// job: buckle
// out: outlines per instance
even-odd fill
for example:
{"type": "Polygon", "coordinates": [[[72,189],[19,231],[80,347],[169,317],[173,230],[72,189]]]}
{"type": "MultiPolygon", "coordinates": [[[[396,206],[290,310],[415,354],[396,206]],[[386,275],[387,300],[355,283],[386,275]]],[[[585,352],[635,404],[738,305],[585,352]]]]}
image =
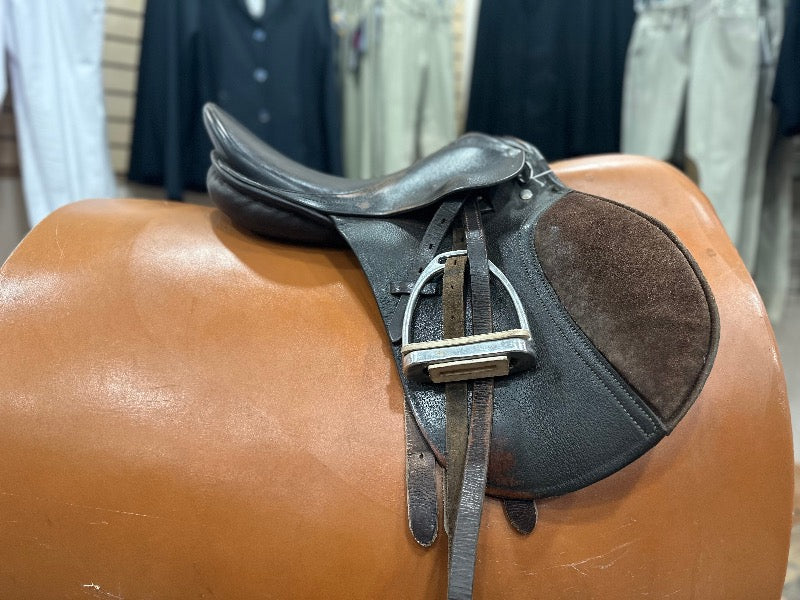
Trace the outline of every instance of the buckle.
{"type": "Polygon", "coordinates": [[[442,253],[433,258],[420,275],[411,291],[403,320],[401,353],[404,373],[410,380],[439,383],[503,376],[529,369],[535,365],[535,354],[528,322],[520,298],[511,284],[499,268],[489,260],[489,270],[501,283],[512,300],[519,324],[519,328],[492,333],[423,342],[411,342],[411,328],[413,316],[419,296],[425,286],[435,275],[444,270],[446,260],[451,257],[467,255],[467,250],[457,250],[442,253]]]}

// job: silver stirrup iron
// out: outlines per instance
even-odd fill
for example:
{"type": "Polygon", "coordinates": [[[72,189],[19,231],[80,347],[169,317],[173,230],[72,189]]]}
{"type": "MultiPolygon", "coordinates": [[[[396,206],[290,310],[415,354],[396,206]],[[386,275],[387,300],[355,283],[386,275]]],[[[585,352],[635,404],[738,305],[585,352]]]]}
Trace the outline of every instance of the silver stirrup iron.
{"type": "Polygon", "coordinates": [[[512,300],[519,323],[519,328],[485,334],[446,339],[412,343],[411,338],[412,319],[421,290],[435,275],[444,270],[447,258],[467,255],[467,250],[456,250],[442,253],[433,258],[420,275],[411,291],[403,319],[401,352],[404,373],[410,380],[440,383],[501,376],[530,369],[535,365],[535,355],[528,322],[520,299],[512,285],[496,265],[488,261],[490,273],[500,281],[512,300]]]}

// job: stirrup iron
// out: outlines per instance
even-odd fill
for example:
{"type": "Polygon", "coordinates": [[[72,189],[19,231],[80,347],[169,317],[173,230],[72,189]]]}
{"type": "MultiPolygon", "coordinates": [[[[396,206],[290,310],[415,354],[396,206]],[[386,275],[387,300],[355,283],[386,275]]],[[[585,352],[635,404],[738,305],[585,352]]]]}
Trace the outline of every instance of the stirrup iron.
{"type": "Polygon", "coordinates": [[[467,255],[467,250],[456,250],[442,253],[433,258],[420,275],[411,291],[403,320],[401,354],[404,374],[411,380],[439,383],[470,380],[479,378],[503,376],[532,368],[536,361],[529,325],[520,298],[509,281],[496,265],[489,261],[489,270],[501,283],[511,298],[519,323],[519,328],[485,334],[414,343],[410,341],[413,316],[418,298],[426,284],[437,274],[444,270],[444,263],[448,258],[467,255]]]}

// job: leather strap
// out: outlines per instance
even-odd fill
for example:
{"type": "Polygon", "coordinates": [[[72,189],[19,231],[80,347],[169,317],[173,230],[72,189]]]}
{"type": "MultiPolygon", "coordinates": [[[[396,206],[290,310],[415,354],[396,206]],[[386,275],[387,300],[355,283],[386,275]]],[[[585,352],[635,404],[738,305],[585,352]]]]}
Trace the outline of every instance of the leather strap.
{"type": "MultiPolygon", "coordinates": [[[[494,378],[476,379],[472,386],[472,401],[469,431],[462,483],[449,555],[448,598],[452,600],[466,600],[471,599],[478,537],[485,493],[492,419],[493,390],[494,378]]],[[[487,250],[477,201],[473,200],[464,207],[464,219],[469,266],[472,313],[472,334],[490,333],[492,329],[491,301],[487,250]]]]}
{"type": "Polygon", "coordinates": [[[437,253],[443,239],[454,219],[461,209],[464,202],[464,198],[453,198],[442,202],[430,222],[423,236],[419,246],[416,258],[404,281],[390,282],[390,289],[392,294],[402,294],[396,307],[388,326],[388,330],[391,341],[395,343],[401,339],[403,318],[408,301],[410,291],[420,274],[437,253]]]}
{"type": "Polygon", "coordinates": [[[414,538],[421,546],[428,547],[435,541],[438,531],[438,498],[436,480],[436,463],[434,455],[421,433],[407,401],[404,401],[406,447],[406,483],[408,524],[414,538]]]}
{"type": "Polygon", "coordinates": [[[520,500],[504,499],[503,504],[504,512],[508,520],[517,532],[521,534],[526,535],[532,532],[537,522],[538,514],[536,504],[534,500],[520,500]]]}
{"type": "Polygon", "coordinates": [[[472,307],[472,335],[491,333],[493,328],[492,319],[490,284],[490,276],[486,243],[477,199],[473,200],[464,207],[465,236],[469,266],[470,283],[472,307]]]}
{"type": "Polygon", "coordinates": [[[485,492],[491,424],[493,393],[493,379],[478,379],[473,382],[472,409],[463,480],[456,519],[451,541],[448,583],[448,599],[453,600],[471,600],[477,545],[485,492]]]}
{"type": "MultiPolygon", "coordinates": [[[[468,390],[466,382],[452,382],[445,385],[445,405],[446,459],[444,507],[444,525],[447,535],[451,535],[454,525],[462,479],[468,433],[468,390]]],[[[445,264],[442,285],[443,327],[443,338],[462,337],[465,333],[465,311],[464,290],[466,257],[452,257],[445,264]]],[[[465,248],[463,228],[457,228],[453,234],[453,250],[465,248]]]]}
{"type": "MultiPolygon", "coordinates": [[[[424,439],[406,399],[404,407],[406,442],[406,476],[407,506],[409,527],[416,541],[423,546],[429,546],[435,541],[438,531],[438,496],[436,486],[436,465],[435,456],[424,439]]],[[[402,322],[410,291],[418,275],[436,254],[441,243],[453,220],[463,205],[464,199],[454,199],[443,202],[435,213],[422,238],[414,265],[406,281],[389,283],[392,294],[404,294],[399,301],[389,326],[389,334],[393,342],[399,341],[401,334],[402,322]]]]}

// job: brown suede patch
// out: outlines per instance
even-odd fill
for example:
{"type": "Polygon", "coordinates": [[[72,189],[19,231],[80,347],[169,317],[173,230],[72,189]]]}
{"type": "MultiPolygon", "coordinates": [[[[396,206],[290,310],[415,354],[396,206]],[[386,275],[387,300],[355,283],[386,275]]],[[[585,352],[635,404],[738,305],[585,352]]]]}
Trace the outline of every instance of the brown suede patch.
{"type": "Polygon", "coordinates": [[[544,272],[571,317],[596,347],[667,425],[672,425],[694,399],[705,377],[707,360],[713,357],[716,335],[715,312],[711,309],[706,291],[688,256],[665,231],[664,227],[634,211],[610,201],[577,192],[571,192],[548,209],[539,220],[535,235],[535,247],[544,272]]]}

